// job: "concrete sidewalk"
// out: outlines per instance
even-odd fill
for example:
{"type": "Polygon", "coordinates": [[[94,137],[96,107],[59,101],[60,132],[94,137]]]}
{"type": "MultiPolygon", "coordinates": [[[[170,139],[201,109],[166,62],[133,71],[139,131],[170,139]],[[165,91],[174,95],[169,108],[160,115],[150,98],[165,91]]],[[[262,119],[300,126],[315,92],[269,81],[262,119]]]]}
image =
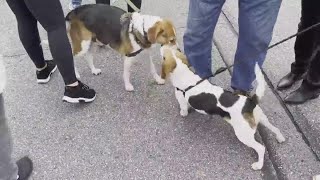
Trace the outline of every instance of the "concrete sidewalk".
{"type": "MultiPolygon", "coordinates": [[[[82,80],[98,92],[95,103],[74,105],[61,102],[64,87],[59,73],[54,74],[52,81],[46,85],[37,85],[35,79],[35,68],[23,49],[18,37],[15,18],[5,3],[0,3],[0,23],[1,32],[0,53],[4,54],[8,75],[8,86],[5,92],[6,109],[14,141],[14,158],[28,154],[34,161],[35,169],[32,179],[39,180],[57,180],[66,179],[70,180],[121,179],[181,179],[185,180],[202,179],[252,180],[263,179],[311,179],[312,175],[319,174],[320,165],[316,158],[273,93],[269,90],[263,100],[263,107],[271,122],[278,126],[283,132],[287,139],[286,143],[279,145],[269,131],[261,130],[262,141],[267,145],[266,162],[262,171],[254,171],[250,169],[251,164],[258,159],[254,151],[238,141],[231,127],[219,117],[213,117],[203,116],[197,113],[192,113],[186,118],[180,117],[173,87],[169,84],[162,86],[155,85],[149,72],[149,65],[145,55],[133,67],[132,81],[136,91],[132,93],[125,92],[122,80],[122,72],[123,62],[119,60],[120,56],[108,48],[100,50],[95,56],[96,67],[102,69],[102,75],[93,77],[85,61],[76,62],[80,72],[82,80]]],[[[147,0],[143,2],[142,12],[167,17],[173,20],[179,35],[178,40],[182,45],[182,36],[185,29],[188,7],[188,0],[147,0]]],[[[224,60],[231,60],[234,50],[236,37],[230,33],[230,26],[221,18],[215,34],[218,49],[213,50],[215,68],[224,65],[224,60]]],[[[227,72],[216,77],[216,83],[227,88],[231,78],[227,72]]],[[[231,15],[235,15],[236,3],[229,2],[224,9],[231,15]]],[[[270,65],[267,69],[273,72],[286,72],[270,65]]],[[[159,51],[155,50],[153,59],[160,59],[159,51]]],[[[66,13],[69,1],[62,1],[66,13]]],[[[117,1],[117,6],[126,8],[122,1],[117,1]]],[[[41,28],[41,36],[47,40],[45,32],[41,28]]],[[[50,59],[50,53],[46,48],[45,54],[50,59]]],[[[159,72],[160,64],[158,60],[157,65],[159,72]]],[[[292,52],[289,47],[286,52],[292,52]]],[[[261,140],[258,132],[257,139],[261,140]]],[[[283,67],[290,66],[284,63],[283,67]]]]}

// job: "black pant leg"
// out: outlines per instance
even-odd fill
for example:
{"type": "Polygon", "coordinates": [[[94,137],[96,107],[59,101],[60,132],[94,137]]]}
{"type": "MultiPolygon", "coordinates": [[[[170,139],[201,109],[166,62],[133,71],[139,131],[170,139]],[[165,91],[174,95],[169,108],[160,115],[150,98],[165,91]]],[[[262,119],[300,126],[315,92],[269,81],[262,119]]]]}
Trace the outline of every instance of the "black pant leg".
{"type": "Polygon", "coordinates": [[[41,68],[45,66],[45,64],[42,47],[40,45],[40,39],[37,25],[37,21],[33,15],[31,13],[27,7],[24,1],[25,0],[7,0],[7,2],[9,6],[15,15],[17,20],[18,30],[20,40],[29,56],[37,68],[41,68]]]}
{"type": "Polygon", "coordinates": [[[61,4],[59,0],[51,0],[47,1],[41,0],[24,0],[28,8],[33,15],[40,23],[48,33],[48,38],[50,50],[53,57],[63,78],[66,85],[71,84],[77,81],[75,74],[73,57],[72,53],[72,49],[69,40],[67,36],[66,28],[66,24],[61,4]]]}
{"type": "MultiPolygon", "coordinates": [[[[291,66],[291,71],[296,74],[301,74],[307,71],[313,51],[314,43],[314,33],[313,31],[309,31],[299,36],[296,39],[294,48],[295,54],[295,61],[291,66]]],[[[311,11],[311,9],[313,5],[312,1],[315,1],[313,0],[302,0],[302,5],[301,16],[299,25],[298,30],[299,31],[303,30],[313,25],[314,24],[313,11],[311,11]]]]}

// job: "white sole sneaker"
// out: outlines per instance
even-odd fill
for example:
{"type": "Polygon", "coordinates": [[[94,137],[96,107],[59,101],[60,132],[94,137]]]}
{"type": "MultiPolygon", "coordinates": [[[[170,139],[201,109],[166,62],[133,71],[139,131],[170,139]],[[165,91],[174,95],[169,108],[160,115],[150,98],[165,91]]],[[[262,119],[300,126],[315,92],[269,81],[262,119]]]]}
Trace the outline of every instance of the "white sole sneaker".
{"type": "Polygon", "coordinates": [[[61,99],[66,102],[73,103],[78,103],[83,102],[88,103],[94,101],[96,97],[96,94],[94,97],[90,99],[86,98],[73,98],[66,96],[65,96],[61,99]]]}
{"type": "Polygon", "coordinates": [[[40,84],[44,84],[49,82],[51,78],[51,75],[56,71],[57,67],[56,65],[55,68],[50,72],[49,76],[45,79],[37,79],[37,83],[40,84]]]}

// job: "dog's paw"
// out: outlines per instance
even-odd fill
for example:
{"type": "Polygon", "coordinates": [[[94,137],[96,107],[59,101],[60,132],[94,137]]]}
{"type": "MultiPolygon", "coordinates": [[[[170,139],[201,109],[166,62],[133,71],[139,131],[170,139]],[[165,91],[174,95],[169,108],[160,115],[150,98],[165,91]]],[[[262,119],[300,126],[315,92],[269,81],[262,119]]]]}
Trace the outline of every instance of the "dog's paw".
{"type": "Polygon", "coordinates": [[[261,170],[263,166],[263,164],[259,162],[256,162],[251,165],[251,166],[253,170],[261,170]]]}
{"type": "Polygon", "coordinates": [[[284,142],[285,141],[285,137],[281,134],[280,134],[276,136],[277,141],[280,143],[284,142]]]}
{"type": "Polygon", "coordinates": [[[157,84],[160,85],[164,85],[165,84],[165,80],[161,78],[157,78],[159,79],[156,79],[157,84]]]}
{"type": "Polygon", "coordinates": [[[126,91],[130,92],[134,91],[134,88],[132,84],[126,84],[125,87],[126,91]]]}
{"type": "Polygon", "coordinates": [[[94,69],[93,71],[92,69],[92,74],[95,75],[100,75],[101,73],[101,69],[94,69]]]}
{"type": "Polygon", "coordinates": [[[188,110],[180,110],[180,114],[182,117],[186,117],[188,114],[188,110]]]}

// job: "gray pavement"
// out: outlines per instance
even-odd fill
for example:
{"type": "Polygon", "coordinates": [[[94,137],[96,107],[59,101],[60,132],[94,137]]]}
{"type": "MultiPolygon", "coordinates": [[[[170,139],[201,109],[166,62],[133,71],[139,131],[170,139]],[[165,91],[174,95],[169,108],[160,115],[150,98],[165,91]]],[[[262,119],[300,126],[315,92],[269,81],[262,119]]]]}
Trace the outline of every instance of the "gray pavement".
{"type": "MultiPolygon", "coordinates": [[[[0,3],[0,23],[0,53],[4,54],[8,75],[8,86],[5,92],[6,109],[14,141],[14,159],[27,154],[34,160],[35,168],[32,179],[43,180],[79,179],[83,180],[108,179],[230,179],[278,179],[309,179],[320,171],[320,163],[272,92],[268,90],[263,101],[263,108],[271,121],[282,130],[287,139],[286,143],[279,145],[269,131],[261,129],[263,143],[267,145],[266,163],[263,171],[251,171],[250,166],[257,158],[255,152],[237,140],[231,127],[218,117],[210,117],[192,113],[186,118],[179,117],[178,103],[174,97],[174,89],[168,84],[161,86],[155,85],[149,72],[149,65],[145,54],[133,67],[132,81],[136,91],[132,93],[125,92],[122,80],[122,62],[119,55],[108,48],[99,50],[95,56],[95,65],[103,70],[101,76],[93,76],[84,61],[76,62],[83,80],[99,92],[96,101],[91,104],[66,104],[61,101],[64,86],[59,73],[54,74],[53,79],[47,85],[37,85],[35,79],[35,69],[29,58],[25,53],[18,39],[15,18],[5,3],[0,3]]],[[[145,0],[141,11],[150,14],[158,15],[172,19],[177,27],[179,35],[178,39],[181,45],[187,16],[188,4],[187,0],[145,0]]],[[[265,70],[268,76],[274,83],[289,70],[289,62],[293,57],[292,42],[270,53],[265,65],[265,70]]],[[[229,33],[228,24],[221,18],[215,35],[218,48],[213,50],[215,68],[224,64],[223,60],[232,60],[236,36],[229,33]]],[[[298,4],[284,3],[275,34],[274,41],[294,32],[298,15],[293,14],[300,9],[298,4]],[[280,26],[291,28],[279,30],[280,26]],[[283,20],[286,24],[280,25],[283,20]]],[[[316,117],[316,103],[320,100],[316,100],[304,107],[297,107],[307,120],[316,117]],[[311,114],[310,108],[315,108],[311,114]]],[[[215,79],[216,83],[227,88],[231,78],[228,73],[223,73],[215,79]]],[[[236,3],[228,2],[224,9],[236,20],[236,3]]],[[[160,59],[159,51],[154,50],[154,59],[160,59]]],[[[62,1],[66,13],[69,1],[62,1]]],[[[50,59],[50,52],[45,47],[45,55],[50,59]]],[[[41,36],[46,39],[46,34],[41,28],[41,36]]],[[[117,2],[118,6],[125,8],[123,3],[117,2]]],[[[158,72],[161,65],[157,62],[158,72]]],[[[259,133],[256,138],[261,140],[259,133]]]]}

